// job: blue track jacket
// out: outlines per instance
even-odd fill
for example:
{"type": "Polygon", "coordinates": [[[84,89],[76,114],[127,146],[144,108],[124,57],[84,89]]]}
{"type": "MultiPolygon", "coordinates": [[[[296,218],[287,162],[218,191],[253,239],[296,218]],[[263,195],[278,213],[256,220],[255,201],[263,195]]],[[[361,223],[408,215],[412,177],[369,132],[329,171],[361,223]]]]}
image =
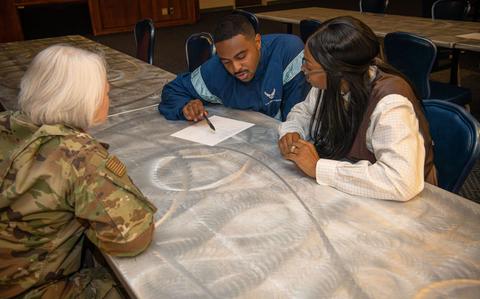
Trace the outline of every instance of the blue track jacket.
{"type": "Polygon", "coordinates": [[[262,35],[261,54],[259,63],[254,77],[250,82],[244,83],[227,72],[219,58],[215,55],[191,73],[185,73],[178,75],[176,79],[166,85],[163,90],[159,110],[166,118],[172,120],[185,119],[181,109],[192,99],[201,99],[205,103],[216,103],[237,109],[258,111],[272,117],[277,117],[283,121],[293,106],[299,102],[303,101],[310,87],[306,81],[301,70],[303,55],[303,43],[297,36],[285,34],[262,35]]]}

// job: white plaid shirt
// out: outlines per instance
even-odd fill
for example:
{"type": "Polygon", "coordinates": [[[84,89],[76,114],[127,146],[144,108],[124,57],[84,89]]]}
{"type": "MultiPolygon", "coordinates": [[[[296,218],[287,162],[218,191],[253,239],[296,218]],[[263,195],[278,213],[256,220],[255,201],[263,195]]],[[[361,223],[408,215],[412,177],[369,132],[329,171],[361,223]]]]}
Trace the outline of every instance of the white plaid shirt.
{"type": "MultiPolygon", "coordinates": [[[[362,160],[355,163],[320,158],[316,166],[316,180],[319,184],[327,185],[347,193],[360,196],[387,200],[406,201],[412,198],[424,189],[424,163],[425,155],[424,140],[419,130],[419,123],[412,105],[408,99],[398,94],[392,94],[380,99],[370,118],[370,122],[366,134],[366,146],[375,156],[377,161],[373,164],[366,160],[362,160]]],[[[279,127],[279,133],[280,137],[289,132],[297,132],[306,140],[310,140],[310,120],[314,113],[315,104],[319,90],[316,88],[312,88],[305,100],[293,107],[286,120],[279,127]]]]}

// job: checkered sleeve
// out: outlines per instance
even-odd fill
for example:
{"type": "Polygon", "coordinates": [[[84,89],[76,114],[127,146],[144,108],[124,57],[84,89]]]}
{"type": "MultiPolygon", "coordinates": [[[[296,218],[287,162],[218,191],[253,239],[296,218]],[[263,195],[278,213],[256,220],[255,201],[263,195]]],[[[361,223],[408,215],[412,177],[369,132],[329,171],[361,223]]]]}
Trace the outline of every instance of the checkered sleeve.
{"type": "Polygon", "coordinates": [[[318,93],[321,92],[321,97],[323,96],[323,92],[316,88],[312,88],[308,94],[305,100],[295,105],[290,112],[287,117],[286,121],[281,123],[278,128],[279,138],[283,137],[287,133],[295,132],[299,133],[302,139],[308,140],[310,136],[310,121],[313,116],[316,102],[318,97],[318,93]]]}
{"type": "Polygon", "coordinates": [[[377,105],[371,116],[366,138],[367,147],[375,156],[377,161],[373,164],[365,160],[354,163],[343,161],[334,161],[326,159],[320,159],[316,166],[316,179],[319,184],[328,185],[350,194],[373,198],[400,201],[408,201],[424,189],[424,162],[425,156],[424,141],[420,131],[417,117],[410,101],[401,95],[392,94],[383,98],[377,105]]]}

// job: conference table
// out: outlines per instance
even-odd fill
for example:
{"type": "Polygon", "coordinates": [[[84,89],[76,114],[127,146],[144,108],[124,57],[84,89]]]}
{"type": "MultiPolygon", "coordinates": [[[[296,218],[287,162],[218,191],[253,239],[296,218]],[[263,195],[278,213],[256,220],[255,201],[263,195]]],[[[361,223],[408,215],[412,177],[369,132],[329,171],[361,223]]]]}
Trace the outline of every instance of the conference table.
{"type": "Polygon", "coordinates": [[[111,267],[129,294],[134,298],[437,298],[478,298],[480,285],[480,205],[428,184],[420,195],[405,203],[377,200],[350,195],[317,183],[300,172],[293,163],[282,159],[277,147],[277,120],[256,112],[235,110],[219,106],[208,106],[209,114],[250,122],[253,126],[215,146],[206,146],[170,136],[192,124],[185,121],[167,121],[156,109],[162,87],[175,75],[80,37],[66,37],[5,44],[0,44],[0,100],[9,107],[15,107],[19,81],[34,53],[51,44],[61,41],[104,53],[109,66],[108,75],[112,85],[110,114],[106,123],[90,130],[94,137],[110,144],[110,151],[124,161],[133,180],[158,209],[155,215],[156,228],[152,243],[145,252],[134,258],[106,257],[111,267]]]}
{"type": "Polygon", "coordinates": [[[110,107],[109,114],[113,115],[159,103],[161,90],[165,84],[173,79],[175,75],[123,53],[78,35],[66,36],[8,43],[0,43],[0,103],[7,109],[17,109],[17,97],[21,79],[31,61],[37,53],[49,46],[56,44],[65,44],[89,50],[100,54],[105,57],[107,64],[108,79],[111,86],[110,95],[110,107]]]}
{"type": "Polygon", "coordinates": [[[318,7],[309,7],[305,8],[263,12],[255,14],[258,18],[272,21],[276,21],[288,24],[288,30],[290,34],[292,30],[292,24],[299,24],[302,19],[315,19],[323,21],[336,17],[349,15],[359,19],[370,27],[378,37],[382,37],[391,32],[400,31],[413,33],[428,38],[438,46],[448,48],[480,52],[480,37],[474,37],[466,38],[458,36],[473,33],[480,33],[480,22],[474,22],[447,20],[433,20],[429,18],[384,14],[364,13],[357,11],[333,9],[318,7]]]}
{"type": "MultiPolygon", "coordinates": [[[[107,123],[91,131],[95,137],[110,144],[110,151],[124,161],[133,180],[159,210],[155,215],[156,229],[152,243],[145,252],[134,258],[106,258],[130,295],[135,298],[437,298],[478,298],[480,291],[480,205],[429,184],[418,196],[407,202],[393,202],[353,196],[317,183],[303,174],[289,161],[283,160],[277,147],[277,120],[256,112],[234,110],[219,106],[209,106],[209,114],[250,122],[253,126],[215,146],[207,146],[174,137],[170,135],[192,124],[185,121],[167,121],[153,106],[108,118],[107,123]]],[[[201,123],[205,130],[210,130],[205,123],[201,123]]]]}

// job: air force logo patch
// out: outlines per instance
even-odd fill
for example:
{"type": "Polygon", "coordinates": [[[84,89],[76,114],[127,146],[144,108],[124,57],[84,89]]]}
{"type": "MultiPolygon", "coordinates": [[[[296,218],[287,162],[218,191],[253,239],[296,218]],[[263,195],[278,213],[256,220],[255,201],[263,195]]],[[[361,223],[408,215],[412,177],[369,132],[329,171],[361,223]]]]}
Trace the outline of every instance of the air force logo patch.
{"type": "Polygon", "coordinates": [[[269,99],[273,100],[275,96],[276,89],[274,88],[271,93],[267,93],[266,91],[264,92],[265,96],[267,96],[269,99]]]}

